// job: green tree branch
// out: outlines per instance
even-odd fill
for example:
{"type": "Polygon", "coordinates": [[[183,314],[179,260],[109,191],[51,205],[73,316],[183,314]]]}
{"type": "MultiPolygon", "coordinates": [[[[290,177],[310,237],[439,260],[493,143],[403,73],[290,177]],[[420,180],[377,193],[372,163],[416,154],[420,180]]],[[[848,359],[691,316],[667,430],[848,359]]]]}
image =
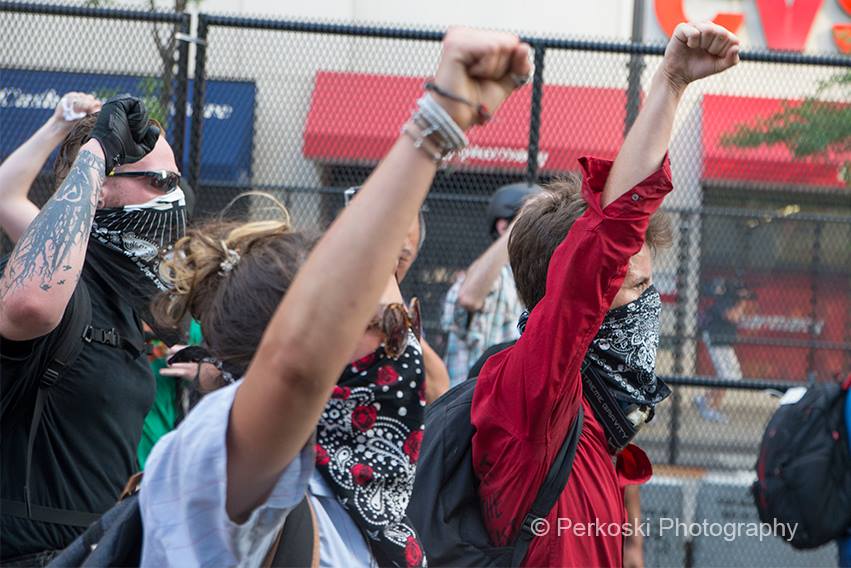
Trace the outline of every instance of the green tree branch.
{"type": "MultiPolygon", "coordinates": [[[[752,148],[764,145],[784,144],[797,158],[845,153],[851,151],[851,104],[835,101],[851,101],[851,69],[820,82],[815,94],[806,98],[799,104],[784,102],[780,111],[750,124],[739,124],[733,132],[723,135],[721,141],[722,146],[752,148]]],[[[851,186],[851,161],[845,161],[842,174],[846,184],[851,186]]]]}

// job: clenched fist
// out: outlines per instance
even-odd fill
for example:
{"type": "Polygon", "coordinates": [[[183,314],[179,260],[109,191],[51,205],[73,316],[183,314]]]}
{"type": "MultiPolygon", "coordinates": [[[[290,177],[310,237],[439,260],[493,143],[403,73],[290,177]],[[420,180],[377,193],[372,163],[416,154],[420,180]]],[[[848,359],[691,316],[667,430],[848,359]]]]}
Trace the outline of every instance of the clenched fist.
{"type": "Polygon", "coordinates": [[[677,26],[666,48],[662,66],[662,70],[670,83],[677,89],[682,90],[690,83],[705,77],[722,72],[736,65],[739,61],[739,40],[736,35],[716,24],[710,22],[694,23],[682,23],[677,26]]]}
{"type": "Polygon", "coordinates": [[[106,175],[110,173],[116,166],[139,161],[152,150],[160,134],[160,129],[150,124],[148,113],[142,101],[129,95],[120,95],[110,99],[103,104],[90,138],[99,141],[105,156],[106,175]]]}
{"type": "MultiPolygon", "coordinates": [[[[451,28],[444,37],[441,58],[435,78],[435,84],[444,90],[478,104],[483,105],[493,113],[522,82],[518,79],[528,77],[531,72],[529,57],[530,47],[513,34],[460,28],[451,28]]],[[[435,94],[438,101],[461,128],[466,130],[476,122],[476,111],[469,106],[435,94]]]]}

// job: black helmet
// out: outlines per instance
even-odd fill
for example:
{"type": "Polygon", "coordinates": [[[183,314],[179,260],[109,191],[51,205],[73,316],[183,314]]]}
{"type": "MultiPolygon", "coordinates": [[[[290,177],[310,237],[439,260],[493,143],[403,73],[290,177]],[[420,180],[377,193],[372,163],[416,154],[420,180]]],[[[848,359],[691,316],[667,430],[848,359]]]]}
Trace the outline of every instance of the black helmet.
{"type": "Polygon", "coordinates": [[[502,186],[492,196],[487,208],[488,225],[492,236],[495,240],[499,235],[496,230],[496,222],[500,219],[513,220],[519,211],[526,199],[537,192],[541,191],[541,187],[535,184],[530,184],[526,182],[521,182],[502,186]]]}

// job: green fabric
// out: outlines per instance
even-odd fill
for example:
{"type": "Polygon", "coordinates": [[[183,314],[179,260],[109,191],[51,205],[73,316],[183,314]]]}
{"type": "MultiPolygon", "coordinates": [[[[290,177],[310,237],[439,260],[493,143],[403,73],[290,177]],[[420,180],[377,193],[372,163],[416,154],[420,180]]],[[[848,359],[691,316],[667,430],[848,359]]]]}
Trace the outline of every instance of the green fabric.
{"type": "MultiPolygon", "coordinates": [[[[175,428],[180,414],[180,404],[178,386],[179,379],[161,375],[160,370],[166,367],[166,357],[161,357],[151,361],[150,365],[156,381],[156,393],[154,402],[145,419],[143,425],[142,436],[137,451],[140,470],[143,470],[147,459],[153,447],[161,437],[175,428]]],[[[189,345],[199,345],[202,340],[200,324],[194,320],[191,321],[189,335],[189,345]]]]}
{"type": "Polygon", "coordinates": [[[191,320],[189,334],[189,345],[200,345],[202,341],[202,337],[201,328],[200,324],[196,320],[191,320]]]}
{"type": "Polygon", "coordinates": [[[166,366],[165,360],[157,359],[151,363],[151,368],[154,374],[156,382],[156,393],[154,402],[143,423],[142,435],[137,452],[140,469],[144,469],[147,458],[156,442],[175,427],[178,415],[178,391],[177,387],[178,379],[161,375],[159,371],[166,366]]]}

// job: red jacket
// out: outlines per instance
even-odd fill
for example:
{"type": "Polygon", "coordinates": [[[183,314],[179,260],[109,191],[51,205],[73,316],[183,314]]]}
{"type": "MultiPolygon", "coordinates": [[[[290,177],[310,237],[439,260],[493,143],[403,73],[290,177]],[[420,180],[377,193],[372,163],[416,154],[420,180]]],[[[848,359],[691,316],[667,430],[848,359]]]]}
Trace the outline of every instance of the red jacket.
{"type": "Polygon", "coordinates": [[[624,279],[629,259],[642,248],[649,220],[672,187],[669,161],[666,155],[661,168],[603,210],[599,200],[613,162],[583,157],[583,195],[589,206],[551,256],[545,296],[532,311],[524,333],[516,345],[490,358],[480,373],[472,405],[471,420],[477,431],[472,440],[474,469],[480,481],[479,491],[487,527],[495,546],[511,542],[530,507],[578,411],[578,404],[584,404],[585,422],[569,482],[547,519],[550,532],[533,540],[525,561],[525,566],[621,566],[623,541],[620,528],[627,521],[621,488],[627,483],[644,483],[653,472],[647,457],[636,446],[627,446],[616,462],[608,452],[605,435],[591,408],[583,401],[580,368],[585,354],[624,279]]]}

